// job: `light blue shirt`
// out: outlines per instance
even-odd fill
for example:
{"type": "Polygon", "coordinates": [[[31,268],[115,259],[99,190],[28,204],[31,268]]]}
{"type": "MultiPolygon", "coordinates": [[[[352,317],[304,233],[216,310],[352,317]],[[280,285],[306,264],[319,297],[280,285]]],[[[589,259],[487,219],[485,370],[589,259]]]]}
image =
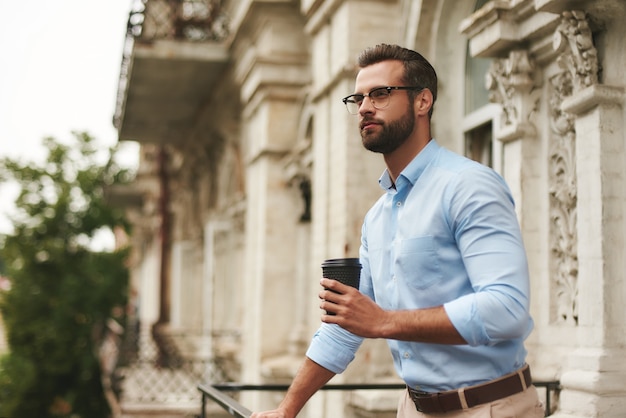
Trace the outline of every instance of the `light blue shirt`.
{"type": "MultiPolygon", "coordinates": [[[[443,306],[454,326],[469,344],[465,345],[444,345],[388,340],[397,372],[406,383],[415,389],[432,392],[455,389],[492,380],[522,367],[525,362],[526,352],[523,342],[533,328],[533,322],[529,315],[529,282],[527,261],[512,197],[503,179],[492,169],[440,147],[435,140],[431,141],[399,175],[395,187],[387,171],[378,182],[386,192],[367,213],[362,229],[360,256],[362,266],[360,291],[374,300],[385,310],[405,310],[443,306]]],[[[362,339],[335,325],[323,323],[316,333],[307,352],[308,358],[336,373],[341,373],[353,359],[362,339]]]]}

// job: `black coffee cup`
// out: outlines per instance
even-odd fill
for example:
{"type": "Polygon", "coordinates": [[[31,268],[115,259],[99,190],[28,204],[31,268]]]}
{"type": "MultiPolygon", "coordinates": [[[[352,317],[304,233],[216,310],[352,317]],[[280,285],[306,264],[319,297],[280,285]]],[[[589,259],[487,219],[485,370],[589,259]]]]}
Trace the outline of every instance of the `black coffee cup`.
{"type": "Polygon", "coordinates": [[[323,277],[336,280],[342,283],[358,289],[360,282],[360,275],[362,267],[358,258],[339,258],[337,259],[329,259],[324,261],[321,266],[322,268],[323,277]]]}
{"type": "MultiPolygon", "coordinates": [[[[350,286],[359,289],[360,281],[360,275],[362,267],[358,258],[341,258],[337,259],[328,259],[323,262],[321,266],[322,268],[322,275],[324,278],[333,279],[350,286]]],[[[329,315],[336,315],[333,312],[325,311],[329,315]]]]}

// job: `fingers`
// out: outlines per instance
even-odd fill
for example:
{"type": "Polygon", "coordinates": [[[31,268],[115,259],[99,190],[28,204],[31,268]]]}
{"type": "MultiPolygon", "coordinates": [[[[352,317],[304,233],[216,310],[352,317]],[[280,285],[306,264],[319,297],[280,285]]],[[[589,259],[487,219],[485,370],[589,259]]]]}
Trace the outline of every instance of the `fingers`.
{"type": "MultiPolygon", "coordinates": [[[[320,279],[320,283],[325,290],[329,290],[335,293],[340,294],[345,294],[350,292],[353,288],[336,280],[324,278],[320,279]]],[[[322,292],[319,296],[321,297],[322,292]]]]}
{"type": "MultiPolygon", "coordinates": [[[[323,301],[336,305],[346,305],[353,298],[359,294],[359,290],[335,280],[331,279],[321,278],[320,284],[325,288],[318,293],[318,297],[323,301]]],[[[319,306],[323,309],[324,302],[319,306]]]]}
{"type": "Polygon", "coordinates": [[[328,287],[326,287],[319,292],[318,296],[322,301],[320,304],[320,309],[326,311],[327,315],[336,315],[336,309],[342,304],[342,300],[343,292],[348,290],[348,286],[346,286],[334,280],[323,279],[328,287]]]}
{"type": "MultiPolygon", "coordinates": [[[[325,312],[326,315],[335,316],[337,313],[337,308],[340,306],[336,304],[325,300],[323,300],[320,305],[320,309],[325,312]]],[[[328,322],[326,321],[322,320],[324,321],[322,322],[328,322]]]]}

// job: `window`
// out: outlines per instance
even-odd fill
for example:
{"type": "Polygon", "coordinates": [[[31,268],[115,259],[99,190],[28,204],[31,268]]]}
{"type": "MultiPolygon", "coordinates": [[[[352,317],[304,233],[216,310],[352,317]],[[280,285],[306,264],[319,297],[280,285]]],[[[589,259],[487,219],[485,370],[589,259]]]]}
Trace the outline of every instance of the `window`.
{"type": "MultiPolygon", "coordinates": [[[[468,42],[466,50],[465,81],[465,103],[463,127],[465,139],[465,155],[470,158],[493,168],[494,163],[493,140],[493,123],[499,109],[496,105],[490,104],[489,99],[489,93],[485,85],[485,77],[493,60],[482,58],[475,58],[470,55],[468,42]]],[[[480,10],[489,0],[477,0],[474,11],[480,10]]]]}
{"type": "Polygon", "coordinates": [[[465,132],[465,152],[466,156],[485,165],[492,167],[493,166],[492,153],[492,123],[489,122],[478,126],[465,132]]]}

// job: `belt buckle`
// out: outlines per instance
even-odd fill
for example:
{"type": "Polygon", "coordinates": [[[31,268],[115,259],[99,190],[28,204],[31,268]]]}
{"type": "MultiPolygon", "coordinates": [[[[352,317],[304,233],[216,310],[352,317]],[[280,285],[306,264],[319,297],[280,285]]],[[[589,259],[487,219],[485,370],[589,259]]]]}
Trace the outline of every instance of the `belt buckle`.
{"type": "Polygon", "coordinates": [[[420,399],[425,399],[430,398],[433,394],[428,392],[422,391],[420,391],[412,389],[410,392],[415,396],[412,396],[416,409],[419,412],[424,412],[424,411],[421,405],[420,399]]]}

